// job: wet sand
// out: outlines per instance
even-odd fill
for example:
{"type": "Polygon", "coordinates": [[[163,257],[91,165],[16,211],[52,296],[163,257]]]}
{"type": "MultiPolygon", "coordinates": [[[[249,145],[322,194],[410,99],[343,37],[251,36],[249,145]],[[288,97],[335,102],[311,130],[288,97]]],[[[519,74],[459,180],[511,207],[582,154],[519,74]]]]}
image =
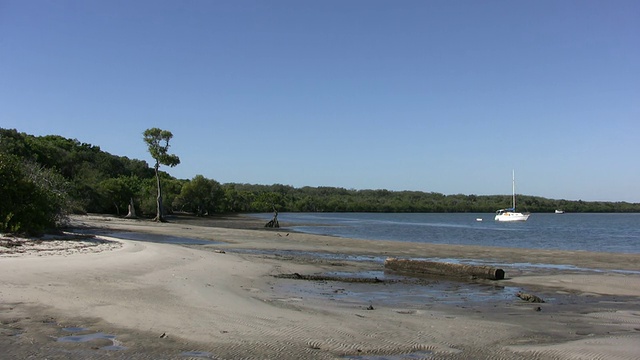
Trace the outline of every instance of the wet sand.
{"type": "Polygon", "coordinates": [[[182,359],[187,358],[244,359],[467,359],[490,358],[515,359],[636,359],[640,349],[640,254],[617,254],[404,243],[341,238],[294,233],[285,229],[265,230],[261,220],[236,216],[201,219],[175,216],[170,223],[157,224],[146,220],[129,220],[100,216],[74,216],[71,226],[102,235],[97,239],[88,238],[34,243],[0,249],[0,353],[8,358],[89,359],[182,359]],[[386,257],[410,257],[483,260],[506,266],[508,279],[498,281],[455,281],[447,279],[419,278],[394,282],[377,260],[386,257]],[[133,232],[211,240],[211,245],[178,245],[124,240],[103,236],[115,232],[133,232]],[[348,282],[349,274],[381,274],[381,282],[348,282]],[[519,290],[545,298],[545,303],[528,303],[513,295],[519,290]],[[512,263],[547,264],[542,267],[508,267],[512,263]],[[325,274],[340,274],[334,281],[325,274]],[[311,252],[327,255],[323,257],[311,256],[311,252]]]}

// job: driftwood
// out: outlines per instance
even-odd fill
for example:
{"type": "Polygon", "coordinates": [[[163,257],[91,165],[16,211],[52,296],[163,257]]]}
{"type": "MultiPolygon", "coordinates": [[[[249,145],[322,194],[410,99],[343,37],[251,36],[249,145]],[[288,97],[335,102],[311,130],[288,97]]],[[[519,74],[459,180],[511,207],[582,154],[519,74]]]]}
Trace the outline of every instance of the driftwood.
{"type": "Polygon", "coordinates": [[[265,227],[272,228],[279,228],[279,223],[277,218],[278,214],[278,211],[277,211],[274,206],[274,215],[272,220],[270,220],[266,225],[265,223],[265,227]]]}
{"type": "Polygon", "coordinates": [[[486,266],[457,264],[431,261],[414,260],[391,258],[387,258],[385,262],[385,267],[399,272],[452,277],[468,277],[495,280],[500,280],[504,279],[505,273],[502,269],[486,266]]]}

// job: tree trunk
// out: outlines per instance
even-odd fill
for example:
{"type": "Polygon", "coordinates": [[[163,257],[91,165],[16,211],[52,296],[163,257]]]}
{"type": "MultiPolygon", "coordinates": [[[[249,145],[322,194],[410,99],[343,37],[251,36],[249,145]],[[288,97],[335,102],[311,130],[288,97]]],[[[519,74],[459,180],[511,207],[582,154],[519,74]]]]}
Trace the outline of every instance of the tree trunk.
{"type": "Polygon", "coordinates": [[[155,169],[155,173],[157,182],[157,214],[154,220],[158,222],[164,222],[165,220],[163,214],[162,198],[162,194],[161,183],[159,175],[159,163],[160,162],[156,161],[155,169]]]}
{"type": "Polygon", "coordinates": [[[133,201],[133,198],[130,198],[130,203],[128,206],[128,213],[125,218],[137,218],[133,201]]]}

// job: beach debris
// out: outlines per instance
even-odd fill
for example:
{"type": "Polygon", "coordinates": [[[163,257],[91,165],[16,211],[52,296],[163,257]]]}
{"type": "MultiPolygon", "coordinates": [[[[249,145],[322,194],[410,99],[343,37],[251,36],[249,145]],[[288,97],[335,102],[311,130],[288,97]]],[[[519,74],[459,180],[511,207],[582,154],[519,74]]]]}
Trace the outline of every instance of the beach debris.
{"type": "Polygon", "coordinates": [[[370,305],[365,309],[368,310],[374,310],[374,307],[371,305],[370,305]]]}
{"type": "Polygon", "coordinates": [[[536,307],[533,309],[537,312],[541,311],[543,309],[539,306],[537,307],[536,307]]]}
{"type": "Polygon", "coordinates": [[[213,251],[216,253],[224,254],[227,253],[223,250],[217,250],[219,249],[213,251]]]}
{"type": "Polygon", "coordinates": [[[525,301],[533,303],[544,303],[545,301],[539,297],[535,295],[525,293],[521,292],[518,292],[517,291],[516,296],[525,301]]]}
{"type": "Polygon", "coordinates": [[[505,276],[504,270],[488,266],[476,265],[470,265],[431,261],[421,260],[400,259],[391,257],[386,259],[384,265],[385,267],[399,272],[451,277],[468,278],[477,279],[502,280],[505,276]]]}
{"type": "Polygon", "coordinates": [[[10,239],[3,239],[1,240],[0,241],[0,246],[2,246],[8,248],[16,247],[24,245],[23,244],[23,242],[18,241],[10,239]]]}
{"type": "Polygon", "coordinates": [[[91,235],[82,235],[70,233],[58,233],[43,236],[42,238],[22,238],[18,237],[12,238],[7,237],[0,234],[0,256],[5,255],[11,256],[17,254],[38,254],[38,256],[47,255],[66,255],[74,253],[84,253],[105,251],[121,247],[123,243],[98,238],[91,235]]]}
{"type": "Polygon", "coordinates": [[[338,275],[320,274],[302,274],[295,272],[297,273],[281,274],[273,275],[274,278],[289,279],[303,280],[314,281],[336,281],[352,283],[395,283],[401,280],[393,279],[384,280],[377,277],[371,278],[367,277],[347,276],[338,275]]]}
{"type": "Polygon", "coordinates": [[[167,334],[163,332],[160,336],[160,338],[166,338],[169,336],[167,334]]]}
{"type": "MultiPolygon", "coordinates": [[[[280,228],[279,223],[277,219],[278,213],[278,212],[274,205],[273,207],[274,213],[273,219],[271,220],[266,224],[265,223],[265,227],[272,228],[280,228]]],[[[277,235],[281,236],[280,234],[277,235]]]]}

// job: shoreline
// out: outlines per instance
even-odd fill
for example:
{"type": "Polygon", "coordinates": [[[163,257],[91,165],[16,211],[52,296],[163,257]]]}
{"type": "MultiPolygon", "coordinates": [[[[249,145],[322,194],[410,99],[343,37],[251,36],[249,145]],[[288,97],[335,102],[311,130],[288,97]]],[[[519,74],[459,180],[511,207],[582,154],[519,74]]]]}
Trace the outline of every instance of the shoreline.
{"type": "Polygon", "coordinates": [[[640,350],[640,274],[614,273],[615,269],[637,271],[640,255],[629,254],[531,250],[454,245],[438,245],[359,240],[290,232],[285,228],[264,230],[262,219],[227,217],[213,219],[177,219],[169,224],[92,215],[73,217],[70,226],[104,232],[128,231],[215,241],[208,245],[172,245],[99,237],[108,243],[121,244],[96,252],[59,253],[44,257],[36,254],[0,255],[0,271],[3,275],[0,297],[0,334],[0,351],[20,358],[33,353],[42,357],[101,358],[183,358],[188,355],[225,359],[242,358],[323,359],[406,356],[460,359],[499,356],[508,360],[535,356],[539,359],[606,356],[611,359],[632,359],[640,350]],[[427,278],[414,283],[351,283],[337,280],[306,281],[276,276],[291,274],[313,275],[339,273],[357,274],[384,270],[380,263],[328,257],[297,256],[305,251],[371,257],[423,257],[481,259],[506,263],[556,264],[598,269],[600,273],[550,268],[515,269],[508,271],[507,280],[469,283],[427,278]],[[115,333],[115,338],[73,343],[53,341],[69,333],[63,329],[69,326],[85,328],[85,332],[115,333]],[[543,304],[530,304],[512,296],[515,289],[524,289],[548,300],[543,304]],[[389,300],[380,296],[382,290],[398,296],[389,300]],[[473,289],[468,298],[460,291],[469,287],[473,289]],[[116,350],[105,350],[104,346],[122,346],[116,350]],[[407,301],[399,300],[399,294],[406,294],[407,301]]]}
{"type": "MultiPolygon", "coordinates": [[[[528,264],[569,265],[587,270],[606,271],[640,271],[640,253],[625,253],[597,252],[578,250],[559,250],[516,248],[497,246],[459,245],[407,242],[387,240],[370,240],[297,232],[288,228],[298,224],[286,224],[278,229],[264,228],[265,220],[240,214],[233,214],[204,218],[179,216],[173,217],[171,223],[157,224],[149,220],[142,219],[120,222],[114,217],[98,215],[97,219],[100,224],[101,218],[111,219],[103,223],[106,230],[129,230],[207,240],[223,239],[225,243],[219,244],[221,248],[294,250],[359,255],[381,255],[390,257],[413,258],[475,259],[489,260],[501,264],[528,264]],[[167,229],[173,226],[180,227],[181,231],[174,231],[167,229]],[[293,237],[285,236],[288,233],[303,241],[292,241],[293,237]],[[160,226],[144,226],[156,224],[160,226]],[[188,228],[193,224],[196,228],[188,228]]],[[[543,267],[536,271],[546,271],[543,267]]]]}

